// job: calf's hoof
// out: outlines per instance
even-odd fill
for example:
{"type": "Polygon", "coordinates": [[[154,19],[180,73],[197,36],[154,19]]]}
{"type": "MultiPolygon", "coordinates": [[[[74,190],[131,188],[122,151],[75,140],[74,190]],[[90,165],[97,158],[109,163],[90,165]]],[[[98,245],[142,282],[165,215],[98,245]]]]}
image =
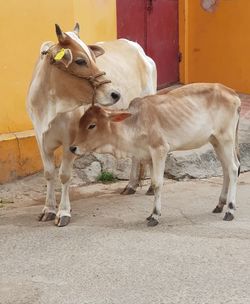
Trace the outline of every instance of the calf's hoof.
{"type": "Polygon", "coordinates": [[[63,227],[68,225],[70,222],[71,217],[69,216],[63,216],[59,217],[56,217],[55,221],[55,225],[59,227],[63,227]]]}
{"type": "Polygon", "coordinates": [[[38,217],[38,221],[44,221],[42,222],[54,220],[56,218],[56,214],[52,212],[45,212],[41,213],[38,217]]]}
{"type": "Polygon", "coordinates": [[[150,215],[150,216],[145,219],[148,221],[149,221],[153,218],[153,214],[150,215]]]}
{"type": "Polygon", "coordinates": [[[153,227],[159,224],[159,221],[152,216],[151,216],[147,218],[148,222],[147,221],[147,226],[152,227],[153,227]]]}
{"type": "Polygon", "coordinates": [[[223,206],[221,207],[217,205],[212,212],[215,213],[221,213],[223,210],[223,206]]]}
{"type": "Polygon", "coordinates": [[[130,186],[126,186],[122,192],[119,194],[124,195],[131,195],[135,193],[137,191],[135,190],[131,187],[130,186]]]}
{"type": "Polygon", "coordinates": [[[226,212],[224,217],[223,220],[226,221],[232,221],[234,219],[234,215],[232,213],[228,212],[226,212]]]}
{"type": "Polygon", "coordinates": [[[151,196],[154,195],[154,190],[152,186],[150,186],[147,191],[146,194],[147,195],[151,196]]]}

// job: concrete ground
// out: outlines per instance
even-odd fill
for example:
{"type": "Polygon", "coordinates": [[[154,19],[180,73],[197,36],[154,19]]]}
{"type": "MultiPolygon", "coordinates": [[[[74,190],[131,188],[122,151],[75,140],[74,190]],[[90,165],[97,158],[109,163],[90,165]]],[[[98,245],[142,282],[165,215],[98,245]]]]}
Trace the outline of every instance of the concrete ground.
{"type": "Polygon", "coordinates": [[[238,186],[238,208],[234,222],[226,222],[222,220],[223,214],[214,214],[210,213],[217,203],[223,178],[218,177],[205,180],[175,181],[166,180],[164,186],[162,215],[160,224],[153,228],[147,227],[145,219],[151,212],[153,198],[144,195],[147,187],[146,183],[134,196],[122,196],[118,194],[126,182],[121,182],[109,185],[97,184],[83,187],[76,184],[71,188],[72,210],[72,220],[69,226],[62,228],[55,227],[52,222],[39,223],[36,219],[42,208],[45,192],[45,188],[40,174],[1,186],[0,191],[0,247],[0,304],[35,304],[39,303],[82,304],[223,304],[246,304],[250,302],[250,172],[240,175],[238,186]]]}

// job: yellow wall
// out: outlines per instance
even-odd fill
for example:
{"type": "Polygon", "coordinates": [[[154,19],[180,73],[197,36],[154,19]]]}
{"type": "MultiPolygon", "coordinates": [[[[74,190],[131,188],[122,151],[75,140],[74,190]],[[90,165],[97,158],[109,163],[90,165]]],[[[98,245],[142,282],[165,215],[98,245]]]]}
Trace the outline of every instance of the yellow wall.
{"type": "Polygon", "coordinates": [[[22,131],[33,128],[27,116],[25,106],[25,99],[34,64],[39,53],[39,49],[42,42],[48,40],[55,41],[55,37],[54,24],[58,22],[65,31],[73,29],[74,24],[77,20],[82,28],[81,33],[82,39],[90,43],[100,40],[116,39],[116,23],[115,0],[26,0],[19,1],[13,0],[1,1],[0,20],[0,35],[1,45],[0,68],[0,81],[1,85],[0,96],[1,109],[0,114],[0,134],[10,132],[22,131]]]}
{"type": "Polygon", "coordinates": [[[79,20],[81,28],[80,33],[81,37],[85,42],[90,44],[99,41],[106,41],[116,39],[117,35],[116,24],[116,0],[74,0],[74,14],[75,20],[79,20]]]}
{"type": "Polygon", "coordinates": [[[250,43],[249,25],[250,17],[250,0],[220,0],[216,11],[212,13],[205,12],[200,6],[200,0],[179,0],[180,24],[180,46],[183,57],[183,61],[180,67],[180,74],[181,81],[185,83],[196,82],[221,82],[241,92],[250,93],[250,83],[249,79],[250,63],[249,57],[250,43]]]}
{"type": "Polygon", "coordinates": [[[0,183],[38,171],[42,166],[33,132],[28,130],[32,129],[32,125],[27,115],[25,105],[28,86],[36,59],[38,56],[41,43],[48,40],[56,41],[56,37],[54,28],[54,24],[58,23],[64,31],[73,30],[75,22],[79,21],[81,30],[80,31],[81,38],[88,43],[93,43],[100,40],[109,40],[116,39],[116,0],[21,0],[23,1],[12,0],[4,1],[2,0],[0,12],[0,37],[1,45],[0,68],[0,82],[1,86],[0,95],[0,183]]]}

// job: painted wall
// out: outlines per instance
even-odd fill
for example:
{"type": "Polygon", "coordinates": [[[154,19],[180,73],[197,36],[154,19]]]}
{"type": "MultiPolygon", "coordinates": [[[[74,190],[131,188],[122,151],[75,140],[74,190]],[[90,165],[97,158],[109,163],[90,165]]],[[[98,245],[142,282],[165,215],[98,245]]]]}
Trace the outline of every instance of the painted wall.
{"type": "Polygon", "coordinates": [[[24,0],[20,1],[12,0],[7,1],[1,1],[0,20],[0,37],[1,43],[0,70],[0,81],[1,85],[0,96],[1,109],[0,114],[0,134],[27,130],[32,128],[31,123],[26,113],[25,104],[25,100],[28,86],[32,73],[33,67],[38,56],[40,46],[43,41],[50,40],[55,41],[54,23],[58,23],[66,31],[73,29],[75,21],[79,21],[81,28],[81,38],[90,44],[99,40],[107,40],[116,38],[116,13],[115,0],[41,0],[24,0]]]}
{"type": "Polygon", "coordinates": [[[23,1],[12,0],[4,1],[2,0],[0,12],[0,39],[1,43],[0,70],[0,82],[1,86],[0,95],[0,103],[1,107],[0,116],[0,184],[17,178],[18,177],[29,175],[42,169],[42,165],[31,122],[26,112],[26,96],[33,69],[36,59],[39,55],[39,51],[41,43],[48,40],[56,41],[56,37],[54,28],[54,24],[57,23],[66,31],[73,29],[75,22],[79,21],[81,29],[80,33],[83,40],[88,43],[92,43],[102,40],[111,40],[116,39],[116,0],[21,0],[23,1]]]}
{"type": "Polygon", "coordinates": [[[249,78],[250,62],[249,57],[250,43],[249,26],[250,14],[250,0],[220,0],[216,9],[213,13],[205,12],[200,5],[200,0],[179,0],[180,36],[180,48],[183,56],[183,60],[180,67],[181,77],[181,81],[185,83],[198,82],[221,82],[241,92],[250,93],[250,83],[249,78]]]}

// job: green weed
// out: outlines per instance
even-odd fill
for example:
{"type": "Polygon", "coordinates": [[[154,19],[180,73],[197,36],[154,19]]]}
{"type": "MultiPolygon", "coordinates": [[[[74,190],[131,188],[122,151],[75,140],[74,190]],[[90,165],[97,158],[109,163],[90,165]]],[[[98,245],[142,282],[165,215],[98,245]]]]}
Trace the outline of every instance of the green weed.
{"type": "Polygon", "coordinates": [[[116,178],[113,173],[105,171],[104,171],[98,176],[97,180],[98,182],[107,183],[111,183],[116,181],[116,178]]]}

